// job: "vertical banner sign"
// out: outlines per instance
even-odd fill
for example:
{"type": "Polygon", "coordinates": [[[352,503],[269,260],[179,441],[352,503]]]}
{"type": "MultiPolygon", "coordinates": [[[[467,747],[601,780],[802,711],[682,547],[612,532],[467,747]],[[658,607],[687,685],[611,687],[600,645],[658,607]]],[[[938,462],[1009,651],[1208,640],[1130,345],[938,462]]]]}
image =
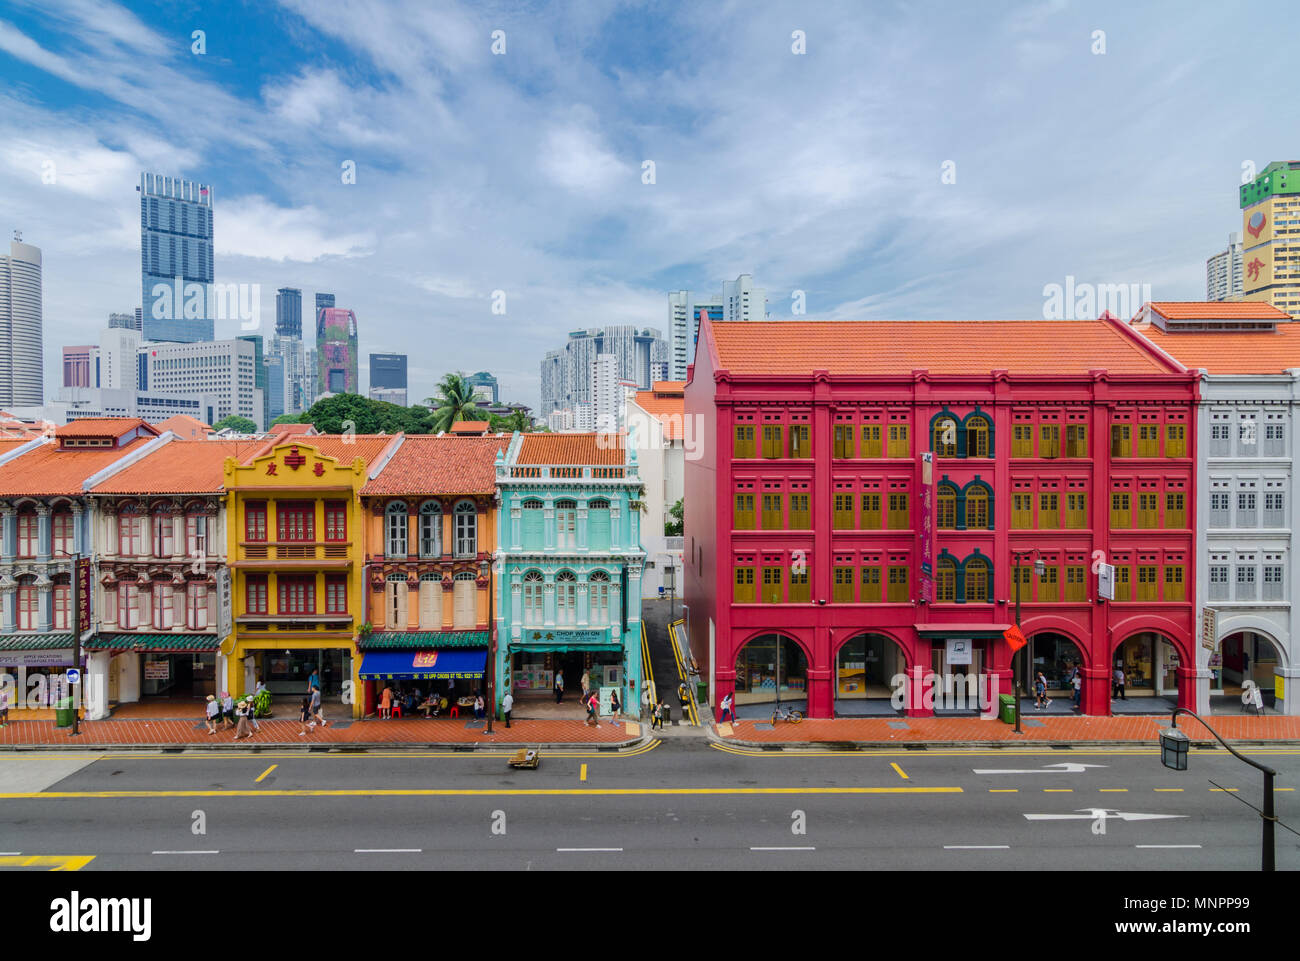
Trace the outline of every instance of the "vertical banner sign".
{"type": "Polygon", "coordinates": [[[927,603],[933,602],[934,596],[933,567],[933,452],[923,452],[920,456],[920,489],[918,493],[920,505],[919,545],[920,569],[917,598],[927,603]]]}
{"type": "Polygon", "coordinates": [[[216,584],[218,596],[217,629],[217,644],[222,644],[232,631],[232,612],[231,579],[229,570],[223,566],[216,571],[216,584]]]}
{"type": "Polygon", "coordinates": [[[1210,608],[1204,608],[1202,612],[1201,637],[1202,646],[1213,654],[1215,648],[1215,641],[1217,630],[1217,612],[1210,608]]]}
{"type": "Polygon", "coordinates": [[[77,623],[79,632],[83,634],[88,630],[91,624],[91,566],[88,558],[76,558],[74,562],[75,568],[75,588],[76,594],[75,601],[77,612],[77,623]]]}

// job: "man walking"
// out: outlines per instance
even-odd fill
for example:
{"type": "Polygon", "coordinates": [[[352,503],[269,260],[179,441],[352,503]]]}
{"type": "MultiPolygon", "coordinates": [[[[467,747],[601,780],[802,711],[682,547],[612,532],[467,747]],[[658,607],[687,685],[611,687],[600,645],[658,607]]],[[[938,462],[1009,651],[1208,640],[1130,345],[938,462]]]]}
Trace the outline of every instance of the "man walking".
{"type": "Polygon", "coordinates": [[[317,721],[322,728],[327,727],[327,722],[322,713],[322,698],[319,686],[315,686],[312,690],[311,701],[311,712],[313,720],[317,721]]]}
{"type": "Polygon", "coordinates": [[[1081,692],[1083,676],[1081,666],[1076,666],[1072,674],[1071,683],[1073,690],[1073,695],[1074,709],[1079,710],[1081,703],[1081,692]]]}
{"type": "Polygon", "coordinates": [[[511,692],[507,691],[502,700],[502,709],[507,728],[511,728],[511,716],[514,700],[511,692]]]}
{"type": "Polygon", "coordinates": [[[1126,680],[1125,673],[1122,666],[1117,664],[1114,671],[1114,686],[1113,697],[1117,697],[1122,700],[1126,700],[1125,691],[1126,680]]]}
{"type": "Polygon", "coordinates": [[[652,730],[656,728],[663,729],[663,705],[662,701],[657,701],[653,709],[652,722],[652,730]]]}
{"type": "Polygon", "coordinates": [[[564,679],[562,671],[556,669],[554,683],[554,692],[557,705],[562,703],[564,692],[564,679]]]}

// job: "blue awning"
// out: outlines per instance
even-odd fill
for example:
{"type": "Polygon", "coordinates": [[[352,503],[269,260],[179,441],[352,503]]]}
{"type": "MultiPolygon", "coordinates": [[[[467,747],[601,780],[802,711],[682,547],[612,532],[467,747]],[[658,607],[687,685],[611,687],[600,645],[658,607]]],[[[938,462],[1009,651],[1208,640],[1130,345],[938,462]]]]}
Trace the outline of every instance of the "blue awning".
{"type": "Polygon", "coordinates": [[[470,648],[421,651],[372,651],[364,653],[360,675],[364,679],[473,679],[484,677],[487,652],[486,648],[470,648]]]}

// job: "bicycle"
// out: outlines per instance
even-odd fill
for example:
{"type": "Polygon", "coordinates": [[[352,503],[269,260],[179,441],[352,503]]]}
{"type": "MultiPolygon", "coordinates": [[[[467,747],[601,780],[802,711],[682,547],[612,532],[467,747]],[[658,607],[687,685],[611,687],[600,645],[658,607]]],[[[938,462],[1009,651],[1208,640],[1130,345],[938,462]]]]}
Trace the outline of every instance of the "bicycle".
{"type": "Polygon", "coordinates": [[[771,721],[774,725],[778,720],[782,720],[791,723],[797,724],[804,718],[801,712],[778,706],[773,712],[771,721]]]}

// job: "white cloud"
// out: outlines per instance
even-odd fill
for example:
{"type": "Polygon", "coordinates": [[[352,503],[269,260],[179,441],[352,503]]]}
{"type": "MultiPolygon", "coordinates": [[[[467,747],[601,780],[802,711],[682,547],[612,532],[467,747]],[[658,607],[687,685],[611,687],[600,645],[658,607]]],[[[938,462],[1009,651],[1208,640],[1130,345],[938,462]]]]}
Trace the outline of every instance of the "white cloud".
{"type": "Polygon", "coordinates": [[[376,242],[373,233],[338,230],[327,215],[313,205],[290,208],[279,207],[260,196],[244,196],[222,204],[214,212],[214,241],[216,254],[280,261],[310,262],[329,257],[363,257],[372,252],[376,242]]]}

